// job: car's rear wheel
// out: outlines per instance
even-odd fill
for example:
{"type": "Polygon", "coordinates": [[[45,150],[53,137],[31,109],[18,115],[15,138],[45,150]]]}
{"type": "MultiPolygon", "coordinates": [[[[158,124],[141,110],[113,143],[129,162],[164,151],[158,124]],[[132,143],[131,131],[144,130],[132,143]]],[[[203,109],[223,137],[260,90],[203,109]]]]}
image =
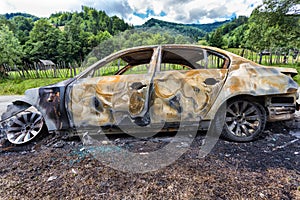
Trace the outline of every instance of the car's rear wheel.
{"type": "Polygon", "coordinates": [[[15,116],[8,121],[6,125],[6,134],[8,141],[14,144],[18,145],[27,143],[33,140],[39,135],[44,132],[45,132],[45,126],[44,119],[41,113],[37,111],[38,112],[30,111],[21,111],[24,110],[24,106],[20,105],[11,105],[8,108],[7,112],[2,115],[3,120],[5,115],[5,117],[10,116],[16,113],[21,112],[15,116]]]}
{"type": "Polygon", "coordinates": [[[264,108],[260,104],[255,102],[251,102],[247,100],[237,100],[228,102],[226,109],[226,113],[222,135],[226,138],[233,141],[242,142],[246,142],[251,141],[257,138],[263,131],[265,127],[266,121],[266,113],[264,108]]]}

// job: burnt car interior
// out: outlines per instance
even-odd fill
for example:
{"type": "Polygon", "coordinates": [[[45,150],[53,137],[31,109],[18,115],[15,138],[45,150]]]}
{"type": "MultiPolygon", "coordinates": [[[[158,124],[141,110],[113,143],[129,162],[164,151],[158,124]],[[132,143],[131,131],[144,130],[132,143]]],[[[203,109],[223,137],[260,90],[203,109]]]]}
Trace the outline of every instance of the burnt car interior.
{"type": "Polygon", "coordinates": [[[121,56],[114,59],[97,69],[96,70],[93,76],[94,77],[112,75],[117,75],[138,74],[145,74],[148,72],[149,64],[151,60],[153,53],[153,49],[148,49],[146,50],[140,51],[127,53],[122,55],[121,56]]]}
{"type": "Polygon", "coordinates": [[[160,71],[176,70],[180,70],[205,69],[217,69],[226,68],[227,66],[227,58],[220,54],[218,54],[201,49],[174,49],[170,48],[168,49],[164,49],[163,53],[162,54],[162,58],[160,71]]]}
{"type": "Polygon", "coordinates": [[[223,69],[221,68],[226,69],[228,67],[229,63],[229,58],[228,58],[223,55],[216,52],[208,51],[207,50],[208,64],[208,68],[214,68],[223,69]]]}
{"type": "MultiPolygon", "coordinates": [[[[204,51],[195,50],[191,49],[165,49],[162,53],[162,59],[161,64],[162,62],[161,70],[164,71],[167,69],[165,64],[173,64],[182,65],[183,70],[184,69],[198,69],[205,68],[205,56],[206,56],[204,51]]],[[[178,67],[174,67],[170,69],[180,70],[182,68],[178,67]]]]}
{"type": "MultiPolygon", "coordinates": [[[[182,70],[205,69],[218,69],[227,68],[229,59],[223,55],[214,52],[199,48],[190,49],[184,48],[163,48],[160,61],[161,63],[159,71],[182,70]]],[[[144,74],[147,74],[149,69],[149,64],[151,61],[153,54],[153,49],[151,48],[145,50],[126,53],[116,58],[97,69],[96,70],[93,75],[93,77],[112,75],[144,74]]]]}

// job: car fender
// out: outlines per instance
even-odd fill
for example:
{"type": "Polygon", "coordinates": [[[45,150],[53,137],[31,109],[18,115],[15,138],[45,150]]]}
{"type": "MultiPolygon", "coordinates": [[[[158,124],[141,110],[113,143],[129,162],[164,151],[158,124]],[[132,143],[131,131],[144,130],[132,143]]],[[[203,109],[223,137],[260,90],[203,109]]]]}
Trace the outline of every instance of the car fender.
{"type": "Polygon", "coordinates": [[[296,94],[299,86],[291,77],[282,73],[277,68],[266,67],[254,66],[248,63],[244,63],[237,69],[229,71],[227,79],[223,87],[216,100],[207,114],[204,118],[207,119],[212,119],[219,108],[221,104],[222,106],[227,100],[237,96],[246,95],[255,97],[262,96],[275,95],[296,94]]]}
{"type": "MultiPolygon", "coordinates": [[[[48,115],[47,109],[43,108],[40,104],[40,97],[39,92],[40,88],[33,88],[25,91],[25,95],[21,98],[14,101],[11,103],[18,105],[23,104],[27,104],[31,110],[36,110],[42,114],[44,118],[46,126],[49,131],[56,130],[58,129],[58,126],[55,120],[48,115]]],[[[27,110],[29,108],[27,108],[23,110],[27,110]]]]}

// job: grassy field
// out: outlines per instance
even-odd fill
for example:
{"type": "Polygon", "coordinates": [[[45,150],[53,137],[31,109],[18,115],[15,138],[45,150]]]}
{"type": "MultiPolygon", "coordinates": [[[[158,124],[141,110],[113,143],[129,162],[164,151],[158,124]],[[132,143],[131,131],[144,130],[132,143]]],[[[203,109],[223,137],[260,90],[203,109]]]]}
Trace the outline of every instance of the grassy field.
{"type": "Polygon", "coordinates": [[[24,94],[25,90],[32,88],[48,85],[56,83],[65,80],[62,78],[50,78],[48,79],[44,78],[42,79],[30,79],[26,80],[18,79],[14,80],[8,79],[4,80],[0,80],[0,95],[7,95],[24,94]]]}

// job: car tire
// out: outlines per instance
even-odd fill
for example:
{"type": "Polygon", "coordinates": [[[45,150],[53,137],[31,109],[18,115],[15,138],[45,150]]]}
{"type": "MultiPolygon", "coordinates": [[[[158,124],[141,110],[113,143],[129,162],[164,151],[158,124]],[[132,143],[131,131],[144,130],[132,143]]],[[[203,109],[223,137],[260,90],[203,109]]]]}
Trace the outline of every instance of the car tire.
{"type": "Polygon", "coordinates": [[[256,102],[251,101],[244,99],[242,100],[236,100],[228,102],[226,108],[226,112],[222,134],[222,136],[229,140],[237,142],[247,142],[252,141],[256,139],[261,135],[264,130],[266,123],[266,112],[262,105],[256,102]]]}
{"type": "Polygon", "coordinates": [[[6,136],[8,141],[13,144],[18,145],[26,144],[34,140],[39,136],[47,132],[47,130],[44,119],[41,113],[37,112],[25,111],[27,112],[23,111],[30,106],[28,105],[18,105],[12,104],[7,107],[7,111],[6,112],[2,114],[1,118],[2,120],[14,115],[17,114],[14,118],[7,123],[6,124],[6,132],[5,130],[6,136]]]}

